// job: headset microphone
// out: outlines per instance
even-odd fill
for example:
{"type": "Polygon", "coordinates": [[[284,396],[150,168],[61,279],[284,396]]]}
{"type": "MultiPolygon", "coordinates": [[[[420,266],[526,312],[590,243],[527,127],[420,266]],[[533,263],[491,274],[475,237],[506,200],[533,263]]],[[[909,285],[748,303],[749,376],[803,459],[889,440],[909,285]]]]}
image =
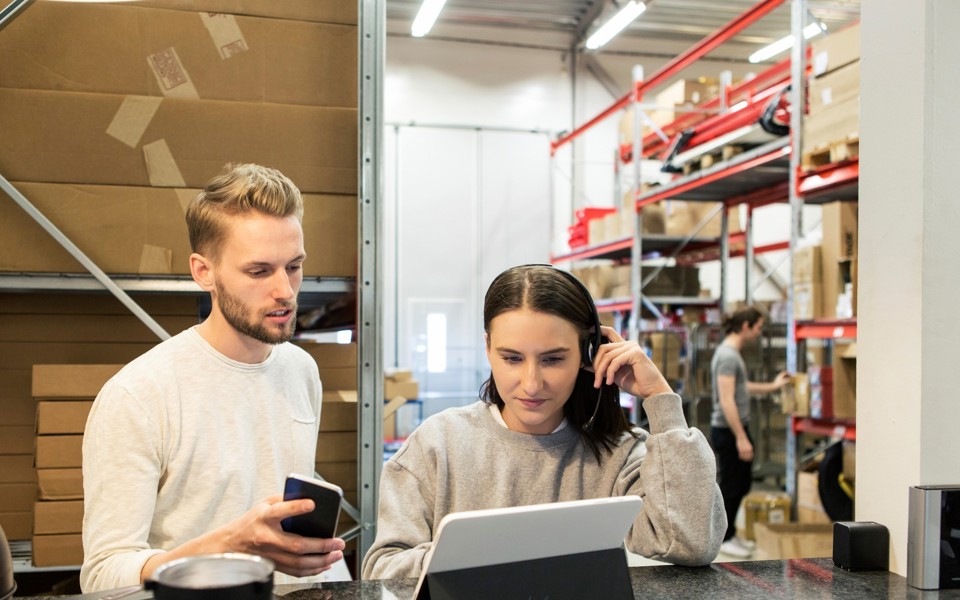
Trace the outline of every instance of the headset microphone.
{"type": "Polygon", "coordinates": [[[585,432],[589,432],[593,429],[593,424],[599,408],[602,396],[602,383],[601,383],[596,404],[593,413],[590,418],[582,427],[585,432]]]}

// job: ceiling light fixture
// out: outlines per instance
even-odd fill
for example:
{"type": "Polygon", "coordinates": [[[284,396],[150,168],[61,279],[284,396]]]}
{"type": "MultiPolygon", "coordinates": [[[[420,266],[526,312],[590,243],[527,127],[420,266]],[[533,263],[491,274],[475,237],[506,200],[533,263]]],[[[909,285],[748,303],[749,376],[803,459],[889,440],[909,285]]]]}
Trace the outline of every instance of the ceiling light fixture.
{"type": "MultiPolygon", "coordinates": [[[[794,36],[791,34],[751,54],[747,60],[751,63],[758,63],[769,59],[785,51],[794,45],[794,36]]],[[[804,39],[809,39],[817,35],[826,31],[826,27],[821,23],[814,23],[807,26],[803,29],[804,39]]]]}
{"type": "Polygon", "coordinates": [[[635,19],[646,10],[645,3],[634,0],[630,0],[627,4],[622,7],[616,14],[595,32],[590,36],[586,42],[586,48],[593,50],[600,48],[611,40],[625,28],[635,19]]]}
{"type": "Polygon", "coordinates": [[[429,33],[447,0],[424,0],[412,25],[411,32],[413,37],[421,38],[429,33]]]}

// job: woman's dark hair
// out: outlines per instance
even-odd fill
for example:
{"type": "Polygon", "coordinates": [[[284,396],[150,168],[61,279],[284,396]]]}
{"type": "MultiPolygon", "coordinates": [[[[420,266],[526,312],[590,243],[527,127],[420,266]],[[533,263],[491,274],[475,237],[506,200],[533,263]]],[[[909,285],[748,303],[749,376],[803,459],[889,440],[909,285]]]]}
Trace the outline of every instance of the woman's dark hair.
{"type": "Polygon", "coordinates": [[[743,324],[746,323],[749,327],[753,327],[764,315],[759,310],[751,306],[739,309],[725,318],[723,325],[725,334],[735,333],[739,333],[742,329],[743,324]]]}
{"type": "MultiPolygon", "coordinates": [[[[491,321],[502,313],[523,308],[560,317],[572,324],[577,331],[582,364],[586,364],[592,330],[595,326],[593,300],[570,278],[574,276],[547,265],[526,265],[509,269],[498,276],[487,290],[484,301],[484,330],[489,336],[491,321]]],[[[601,449],[609,453],[623,432],[634,434],[619,404],[619,387],[603,384],[600,391],[593,387],[594,374],[581,368],[571,396],[564,406],[564,413],[569,425],[576,428],[582,440],[591,450],[600,463],[601,449]],[[599,401],[599,407],[590,431],[585,431],[583,426],[591,417],[599,401]]],[[[485,402],[494,404],[502,410],[504,405],[492,375],[480,388],[480,397],[485,402]]]]}

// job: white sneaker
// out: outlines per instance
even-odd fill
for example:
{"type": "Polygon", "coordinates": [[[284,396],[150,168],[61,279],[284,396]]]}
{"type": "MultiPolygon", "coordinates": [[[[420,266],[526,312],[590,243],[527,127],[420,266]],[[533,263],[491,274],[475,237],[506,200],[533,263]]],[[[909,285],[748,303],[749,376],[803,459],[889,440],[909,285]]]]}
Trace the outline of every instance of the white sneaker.
{"type": "Polygon", "coordinates": [[[752,540],[743,539],[743,538],[736,537],[737,540],[746,548],[752,552],[756,549],[756,542],[752,540]]]}
{"type": "Polygon", "coordinates": [[[743,559],[750,558],[753,554],[752,550],[745,545],[739,538],[735,537],[721,544],[720,552],[729,556],[743,559]]]}

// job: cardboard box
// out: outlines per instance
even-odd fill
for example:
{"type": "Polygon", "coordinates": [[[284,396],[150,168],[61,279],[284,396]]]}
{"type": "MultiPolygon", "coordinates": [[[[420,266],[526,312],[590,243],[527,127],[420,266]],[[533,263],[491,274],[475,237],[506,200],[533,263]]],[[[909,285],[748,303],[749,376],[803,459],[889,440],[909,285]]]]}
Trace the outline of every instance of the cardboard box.
{"type": "MultiPolygon", "coordinates": [[[[130,311],[113,296],[106,294],[65,294],[61,292],[52,293],[21,293],[0,295],[0,314],[65,314],[82,316],[87,315],[129,315],[130,311]]],[[[194,296],[184,296],[172,294],[151,295],[135,294],[135,298],[140,306],[153,316],[177,315],[195,316],[198,312],[198,298],[194,296]]],[[[30,395],[31,366],[26,368],[26,396],[30,395]]],[[[9,372],[5,366],[0,374],[9,372]]]]}
{"type": "Polygon", "coordinates": [[[0,363],[5,363],[14,368],[29,368],[36,364],[83,364],[87,362],[94,364],[116,364],[129,362],[154,347],[155,343],[116,343],[74,342],[0,342],[0,363]]]}
{"type": "Polygon", "coordinates": [[[833,403],[832,410],[834,418],[843,419],[856,419],[856,354],[857,350],[856,343],[847,343],[835,342],[833,356],[833,403]]]}
{"type": "MultiPolygon", "coordinates": [[[[6,405],[2,402],[7,399],[22,400],[31,397],[31,372],[30,368],[20,369],[1,368],[0,371],[0,405],[6,405]]],[[[8,423],[6,418],[0,418],[0,424],[5,425],[24,424],[28,423],[8,423]]],[[[18,295],[20,294],[3,294],[3,296],[18,295]]],[[[0,340],[4,334],[0,330],[0,340]]],[[[2,303],[0,303],[0,308],[2,308],[2,303]]]]}
{"type": "Polygon", "coordinates": [[[819,477],[817,471],[800,471],[798,475],[797,495],[798,523],[832,523],[821,502],[818,485],[819,477]]]}
{"type": "Polygon", "coordinates": [[[326,432],[319,435],[316,454],[316,462],[344,462],[356,460],[358,449],[356,432],[326,432]]]}
{"type": "Polygon", "coordinates": [[[0,485],[0,512],[30,512],[37,497],[37,486],[33,483],[5,483],[0,485]]]}
{"type": "Polygon", "coordinates": [[[54,469],[42,468],[36,471],[37,475],[40,500],[62,500],[83,499],[82,468],[76,468],[54,469]]]}
{"type": "Polygon", "coordinates": [[[20,399],[4,399],[0,400],[0,413],[2,413],[2,417],[0,417],[0,425],[13,426],[34,426],[36,422],[36,402],[28,396],[20,399]]]}
{"type": "Polygon", "coordinates": [[[822,259],[821,248],[818,246],[805,246],[796,249],[793,254],[793,261],[792,270],[794,283],[806,283],[822,280],[822,259]]]}
{"type": "Polygon", "coordinates": [[[808,108],[811,115],[818,113],[836,104],[859,97],[860,91],[860,61],[855,61],[831,72],[821,77],[816,78],[810,81],[808,91],[808,108]]]}
{"type": "Polygon", "coordinates": [[[384,397],[387,401],[397,397],[402,397],[406,399],[415,399],[419,397],[419,382],[415,380],[409,380],[401,382],[395,382],[385,378],[384,387],[384,397]]]}
{"type": "MultiPolygon", "coordinates": [[[[307,341],[298,341],[294,342],[309,353],[314,359],[321,369],[329,367],[356,367],[358,363],[358,348],[356,343],[343,344],[327,343],[315,343],[307,341]]],[[[343,389],[356,389],[356,385],[343,389]]]]}
{"type": "Polygon", "coordinates": [[[82,435],[48,435],[36,437],[35,465],[38,469],[55,468],[77,468],[82,467],[82,435]]]}
{"type": "MultiPolygon", "coordinates": [[[[665,218],[665,231],[667,235],[682,237],[688,236],[699,229],[696,239],[705,238],[717,238],[721,236],[722,222],[722,213],[717,211],[718,203],[708,202],[692,202],[677,200],[668,200],[663,202],[665,218]],[[710,215],[715,215],[701,228],[700,226],[710,215]]],[[[741,231],[739,213],[736,208],[730,208],[728,212],[728,234],[741,231]]]]}
{"type": "Polygon", "coordinates": [[[32,546],[33,565],[39,567],[64,566],[79,567],[83,561],[83,550],[81,534],[58,534],[56,535],[35,535],[32,539],[32,546]]]}
{"type": "Polygon", "coordinates": [[[750,540],[755,540],[755,527],[756,523],[773,524],[781,524],[789,522],[792,502],[789,496],[785,493],[759,492],[751,492],[744,498],[742,508],[744,512],[744,525],[743,538],[750,540]]]}
{"type": "Polygon", "coordinates": [[[317,462],[315,466],[317,472],[323,479],[339,486],[345,491],[356,491],[357,487],[357,462],[354,460],[341,462],[317,462]]]}
{"type": "Polygon", "coordinates": [[[34,426],[14,426],[0,425],[0,455],[33,455],[34,436],[34,426]]]}
{"type": "Polygon", "coordinates": [[[19,540],[29,540],[31,536],[32,515],[30,511],[25,512],[0,512],[0,527],[2,527],[8,541],[19,540]]]}
{"type": "Polygon", "coordinates": [[[340,395],[335,393],[329,393],[324,390],[319,432],[340,431],[357,431],[358,417],[358,406],[356,401],[344,401],[340,395]]]}
{"type": "MultiPolygon", "coordinates": [[[[5,330],[6,341],[31,342],[80,342],[91,341],[114,342],[151,342],[157,340],[157,336],[136,317],[131,314],[125,316],[115,315],[107,316],[91,315],[78,319],[72,315],[0,315],[0,329],[5,330]]],[[[167,331],[173,335],[197,324],[199,320],[196,316],[159,316],[154,319],[167,331]]]]}
{"type": "Polygon", "coordinates": [[[105,383],[122,369],[124,365],[118,364],[99,365],[95,364],[37,364],[33,366],[32,395],[37,398],[95,398],[105,383]]]}
{"type": "Polygon", "coordinates": [[[87,420],[93,401],[42,401],[37,404],[37,431],[38,435],[61,434],[83,434],[87,420]]]}
{"type": "Polygon", "coordinates": [[[840,102],[836,102],[812,115],[805,118],[803,126],[802,151],[803,155],[849,140],[859,139],[859,96],[840,102]]]}
{"type": "Polygon", "coordinates": [[[354,390],[358,389],[358,374],[357,367],[320,367],[320,379],[324,389],[339,390],[354,390]]]}
{"type": "Polygon", "coordinates": [[[807,282],[794,283],[793,288],[793,312],[795,320],[810,320],[818,318],[823,314],[823,287],[821,281],[811,281],[807,282]]]}
{"type": "Polygon", "coordinates": [[[411,380],[413,377],[413,373],[410,369],[389,368],[385,370],[385,380],[396,382],[403,382],[411,380]]]}
{"type": "Polygon", "coordinates": [[[0,61],[6,66],[0,73],[0,87],[84,92],[211,99],[357,108],[358,31],[356,26],[149,8],[127,4],[82,4],[42,2],[34,5],[11,23],[0,40],[0,61]],[[74,51],[64,51],[63,40],[68,38],[74,51]]]}
{"type": "Polygon", "coordinates": [[[357,190],[357,109],[205,100],[164,99],[107,94],[0,89],[0,132],[0,170],[9,180],[54,183],[80,183],[110,185],[201,188],[229,162],[252,162],[276,168],[292,179],[304,193],[355,194],[357,190]]]}
{"type": "Polygon", "coordinates": [[[757,546],[754,555],[754,560],[776,560],[794,558],[805,558],[828,557],[832,556],[833,546],[833,524],[807,524],[787,523],[778,525],[758,523],[755,528],[757,546]]]}
{"type": "MultiPolygon", "coordinates": [[[[14,186],[102,269],[109,273],[166,274],[189,275],[189,256],[191,252],[185,220],[185,206],[200,190],[123,186],[77,185],[14,182],[14,186]]],[[[355,196],[313,194],[304,194],[304,243],[308,257],[304,264],[304,275],[309,276],[355,276],[357,268],[357,210],[355,196]]],[[[0,246],[0,270],[36,272],[86,272],[82,266],[17,205],[0,193],[0,235],[10,242],[0,246]]],[[[207,174],[208,178],[218,174],[220,164],[207,174]]],[[[154,316],[163,314],[148,310],[154,316]]]]}
{"type": "Polygon", "coordinates": [[[644,334],[649,343],[651,360],[667,379],[678,379],[682,377],[682,370],[683,360],[681,354],[683,342],[679,334],[668,332],[654,332],[644,334]]]}
{"type": "Polygon", "coordinates": [[[655,101],[659,109],[686,104],[698,104],[706,101],[716,96],[719,90],[716,82],[701,79],[691,80],[679,80],[662,89],[655,97],[655,101]]]}
{"type": "Polygon", "coordinates": [[[848,64],[860,60],[860,27],[858,23],[838,31],[832,31],[811,41],[811,68],[814,75],[818,77],[822,76],[848,64]]]}
{"type": "Polygon", "coordinates": [[[783,388],[782,395],[782,405],[784,413],[793,414],[797,416],[809,416],[810,390],[809,376],[805,373],[796,373],[791,378],[791,383],[783,388]]]}
{"type": "Polygon", "coordinates": [[[842,474],[846,481],[853,482],[856,478],[856,443],[851,441],[844,441],[842,448],[842,459],[843,465],[842,474]]]}
{"type": "Polygon", "coordinates": [[[285,0],[281,3],[274,0],[139,0],[138,5],[178,10],[234,14],[268,17],[279,19],[289,19],[357,25],[358,3],[335,0],[285,0]]]}
{"type": "Polygon", "coordinates": [[[33,516],[33,531],[34,535],[47,534],[60,534],[81,533],[84,513],[84,504],[82,500],[71,501],[35,502],[33,516]]]}
{"type": "Polygon", "coordinates": [[[36,484],[37,480],[37,476],[36,471],[33,465],[33,459],[32,455],[0,455],[0,483],[27,483],[36,484]]]}
{"type": "Polygon", "coordinates": [[[856,258],[858,254],[858,202],[832,202],[822,205],[823,257],[825,265],[830,262],[856,258]]]}

